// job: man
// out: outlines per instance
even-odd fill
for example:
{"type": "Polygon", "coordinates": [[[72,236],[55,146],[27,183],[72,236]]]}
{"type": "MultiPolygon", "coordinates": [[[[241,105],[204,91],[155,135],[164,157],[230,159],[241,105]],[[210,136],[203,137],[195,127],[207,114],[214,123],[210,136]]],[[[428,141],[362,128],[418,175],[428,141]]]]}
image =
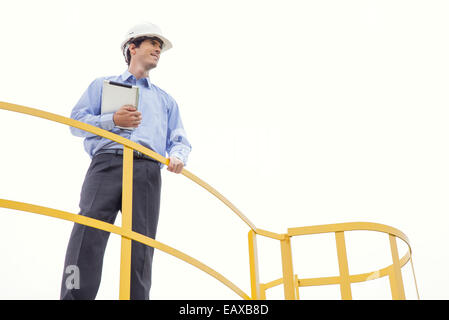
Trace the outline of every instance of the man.
{"type": "MultiPolygon", "coordinates": [[[[169,172],[180,173],[192,148],[184,131],[177,104],[171,96],[150,82],[149,71],[157,66],[161,53],[173,47],[171,42],[163,36],[158,26],[150,23],[141,23],[130,29],[122,44],[122,50],[129,69],[119,76],[99,78],[92,82],[73,109],[71,114],[72,118],[110,131],[147,147],[164,156],[168,153],[170,159],[168,167],[169,172]],[[101,103],[102,87],[104,79],[140,86],[139,108],[127,104],[114,113],[101,114],[101,103]],[[130,130],[122,129],[118,127],[134,127],[130,130]]],[[[80,200],[80,214],[114,224],[117,213],[121,208],[123,146],[93,134],[71,127],[72,134],[83,137],[85,149],[92,159],[83,184],[80,200]]],[[[95,299],[100,284],[103,258],[109,233],[75,223],[71,234],[66,254],[61,290],[61,299],[95,299]],[[76,271],[78,283],[72,281],[76,271]]],[[[134,231],[155,239],[159,213],[162,164],[135,151],[133,169],[133,209],[132,226],[134,231]]],[[[132,241],[131,274],[131,299],[149,299],[149,292],[151,284],[151,271],[154,248],[132,241]]]]}

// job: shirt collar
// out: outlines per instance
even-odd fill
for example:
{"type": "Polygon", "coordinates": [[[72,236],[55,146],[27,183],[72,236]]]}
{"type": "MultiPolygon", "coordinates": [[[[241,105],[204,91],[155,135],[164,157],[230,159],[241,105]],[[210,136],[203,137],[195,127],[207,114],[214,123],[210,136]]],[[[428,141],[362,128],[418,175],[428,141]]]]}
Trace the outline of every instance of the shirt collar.
{"type": "MultiPolygon", "coordinates": [[[[137,81],[136,80],[134,75],[129,72],[129,70],[126,70],[121,76],[122,81],[131,83],[135,85],[137,81]]],[[[139,80],[142,81],[147,85],[145,86],[149,87],[151,86],[150,78],[149,77],[146,77],[141,79],[139,80]]]]}

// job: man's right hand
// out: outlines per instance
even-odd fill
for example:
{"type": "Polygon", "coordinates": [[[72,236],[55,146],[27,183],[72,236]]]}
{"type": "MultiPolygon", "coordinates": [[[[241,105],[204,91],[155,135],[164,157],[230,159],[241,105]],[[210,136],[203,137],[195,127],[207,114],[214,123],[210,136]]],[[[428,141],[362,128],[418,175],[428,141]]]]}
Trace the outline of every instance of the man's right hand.
{"type": "Polygon", "coordinates": [[[115,112],[113,116],[113,120],[116,126],[125,127],[138,127],[141,122],[142,118],[141,114],[134,106],[130,105],[125,105],[115,112]]]}

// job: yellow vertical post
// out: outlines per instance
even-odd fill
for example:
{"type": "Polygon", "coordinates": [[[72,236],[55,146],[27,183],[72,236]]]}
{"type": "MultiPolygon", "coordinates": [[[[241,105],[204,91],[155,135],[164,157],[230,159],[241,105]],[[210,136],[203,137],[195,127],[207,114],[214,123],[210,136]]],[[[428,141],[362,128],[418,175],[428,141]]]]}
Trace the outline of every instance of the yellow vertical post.
{"type": "MultiPolygon", "coordinates": [[[[133,174],[133,151],[131,148],[124,146],[123,159],[123,174],[122,197],[122,228],[131,231],[132,229],[132,196],[133,174]]],[[[121,244],[120,278],[119,299],[122,300],[130,300],[130,286],[131,264],[131,245],[132,241],[122,235],[121,244]]]]}
{"type": "Polygon", "coordinates": [[[262,298],[261,294],[261,290],[259,278],[259,270],[257,250],[256,233],[251,229],[248,234],[249,254],[250,273],[251,289],[251,295],[252,299],[257,300],[261,300],[262,298]]]}
{"type": "Polygon", "coordinates": [[[286,300],[295,300],[295,289],[294,278],[293,267],[291,247],[291,241],[289,236],[285,233],[284,238],[281,242],[282,267],[283,273],[284,295],[286,300]]]}
{"type": "Polygon", "coordinates": [[[418,301],[419,299],[420,301],[420,296],[419,294],[417,282],[414,268],[412,258],[410,255],[410,261],[412,269],[412,271],[414,279],[415,287],[418,301]]]}
{"type": "Polygon", "coordinates": [[[297,300],[301,299],[299,297],[299,280],[297,275],[295,274],[294,278],[295,288],[296,300],[297,300]]]}
{"type": "Polygon", "coordinates": [[[397,245],[396,238],[395,236],[390,234],[389,237],[392,256],[393,263],[392,270],[389,275],[391,291],[392,293],[392,298],[395,300],[405,300],[405,293],[404,289],[400,263],[399,261],[399,257],[397,245]]]}
{"type": "Polygon", "coordinates": [[[266,289],[264,285],[265,284],[261,284],[260,290],[261,294],[261,300],[266,300],[266,289]]]}
{"type": "Polygon", "coordinates": [[[345,241],[344,232],[340,231],[335,233],[336,242],[337,248],[338,260],[339,264],[340,278],[340,286],[341,296],[343,300],[351,300],[352,298],[351,286],[350,282],[348,262],[345,241]]]}

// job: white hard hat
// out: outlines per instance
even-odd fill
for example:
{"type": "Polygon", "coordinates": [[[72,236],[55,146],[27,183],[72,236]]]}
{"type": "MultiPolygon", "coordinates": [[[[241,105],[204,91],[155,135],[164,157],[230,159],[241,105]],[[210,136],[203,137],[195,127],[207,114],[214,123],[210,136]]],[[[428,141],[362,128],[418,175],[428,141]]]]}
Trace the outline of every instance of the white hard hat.
{"type": "Polygon", "coordinates": [[[126,34],[124,39],[121,44],[121,48],[126,58],[126,52],[128,43],[131,39],[141,37],[141,36],[156,37],[160,38],[164,42],[162,47],[161,52],[163,52],[171,48],[172,48],[172,44],[167,38],[163,36],[160,28],[156,25],[149,22],[142,22],[132,27],[126,34]]]}

